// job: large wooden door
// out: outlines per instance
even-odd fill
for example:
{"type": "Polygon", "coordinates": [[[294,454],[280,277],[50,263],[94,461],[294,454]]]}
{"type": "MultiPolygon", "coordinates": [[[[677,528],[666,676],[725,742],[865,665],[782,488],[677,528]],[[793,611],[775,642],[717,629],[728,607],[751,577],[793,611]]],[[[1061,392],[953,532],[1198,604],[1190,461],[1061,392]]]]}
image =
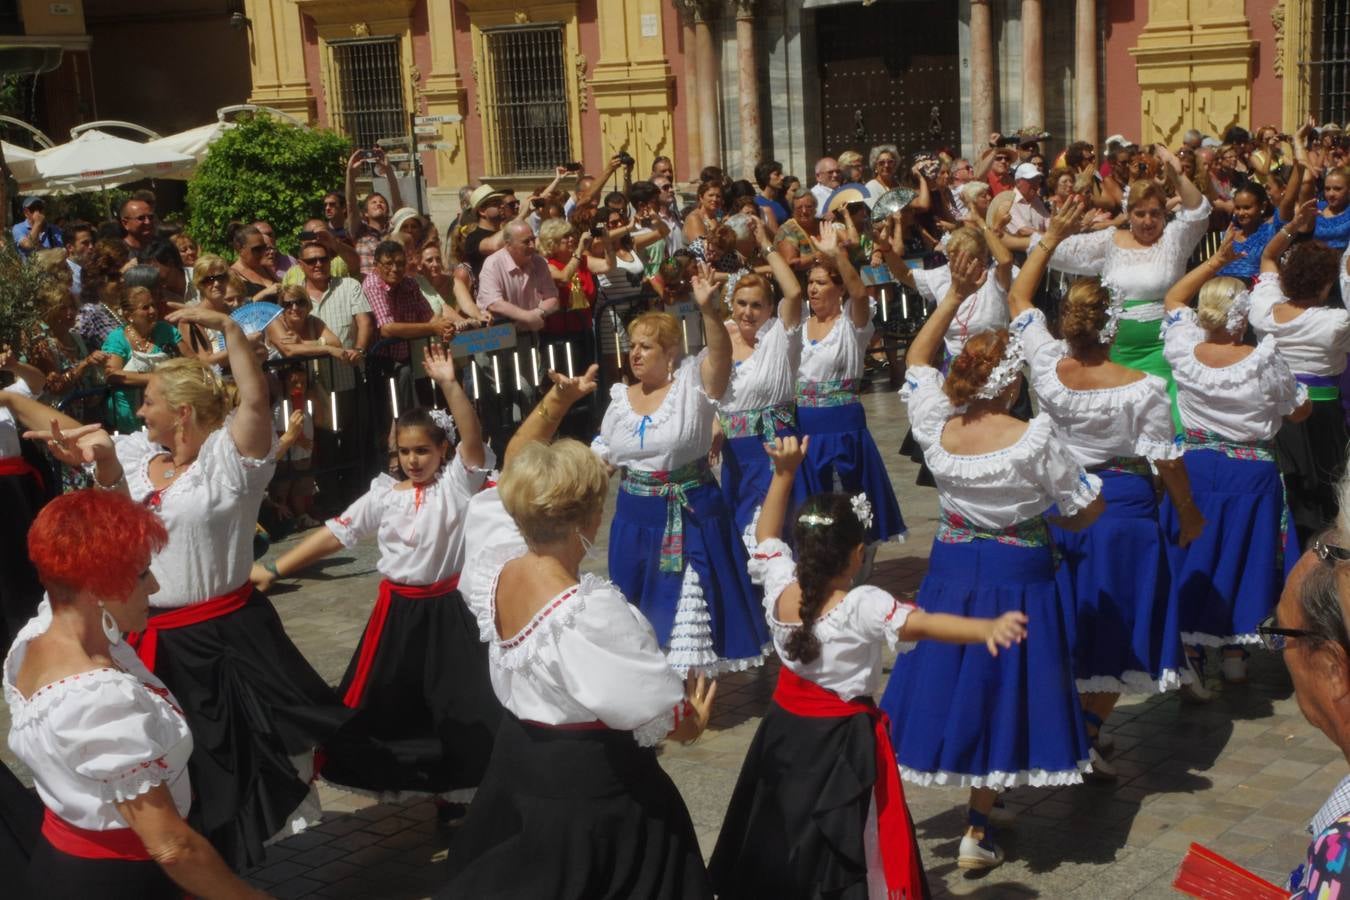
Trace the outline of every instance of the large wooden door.
{"type": "Polygon", "coordinates": [[[868,7],[852,5],[821,9],[816,18],[822,99],[823,150],[829,156],[850,148],[865,153],[876,144],[893,143],[905,154],[947,146],[959,152],[961,133],[957,4],[948,0],[923,0],[919,2],[878,3],[868,7]]]}

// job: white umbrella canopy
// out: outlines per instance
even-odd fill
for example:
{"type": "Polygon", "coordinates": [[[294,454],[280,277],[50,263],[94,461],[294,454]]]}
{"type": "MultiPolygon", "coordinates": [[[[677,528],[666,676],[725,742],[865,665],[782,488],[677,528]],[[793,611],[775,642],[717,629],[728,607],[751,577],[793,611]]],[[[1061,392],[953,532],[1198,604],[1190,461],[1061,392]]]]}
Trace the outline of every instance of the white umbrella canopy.
{"type": "Polygon", "coordinates": [[[219,121],[147,142],[146,146],[186,155],[192,159],[190,163],[160,177],[182,180],[189,179],[199,164],[204,160],[210,145],[229,129],[236,127],[231,123],[219,121]]]}
{"type": "Polygon", "coordinates": [[[102,189],[146,178],[166,177],[175,170],[192,164],[193,158],[187,154],[117,137],[101,130],[89,130],[68,143],[39,152],[34,159],[36,171],[32,180],[26,183],[20,179],[21,191],[77,192],[102,189]]]}
{"type": "Polygon", "coordinates": [[[4,159],[17,181],[21,184],[34,178],[36,171],[36,152],[7,142],[2,142],[4,159]]]}

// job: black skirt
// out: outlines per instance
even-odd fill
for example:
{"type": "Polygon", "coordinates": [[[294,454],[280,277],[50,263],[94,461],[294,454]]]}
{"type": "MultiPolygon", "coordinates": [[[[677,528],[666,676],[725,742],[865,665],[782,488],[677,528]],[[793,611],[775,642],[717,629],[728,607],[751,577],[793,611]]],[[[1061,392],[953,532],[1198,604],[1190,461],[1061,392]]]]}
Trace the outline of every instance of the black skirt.
{"type": "MultiPolygon", "coordinates": [[[[877,773],[874,727],[868,715],[822,718],[797,716],[772,703],[748,750],[708,869],[720,900],[768,897],[868,900],[868,878],[864,836],[877,773]]],[[[930,896],[925,882],[922,897],[930,896]]],[[[920,853],[916,841],[912,852],[920,853]]]]}
{"type": "Polygon", "coordinates": [[[478,787],[490,760],[494,735],[503,712],[489,679],[487,645],[480,640],[477,624],[457,591],[426,599],[408,599],[394,590],[382,625],[371,619],[337,693],[347,699],[358,671],[362,647],[371,639],[377,642],[373,662],[358,688],[354,715],[324,747],[322,774],[327,781],[361,790],[385,793],[412,791],[438,793],[478,787]]]}
{"type": "Polygon", "coordinates": [[[34,519],[47,500],[46,494],[33,477],[27,474],[0,475],[0,526],[0,639],[6,652],[19,631],[35,614],[44,590],[27,553],[27,533],[34,519]]]}
{"type": "Polygon", "coordinates": [[[38,838],[43,816],[43,807],[35,791],[25,788],[7,767],[0,763],[0,873],[20,873],[26,869],[38,838]]]}
{"type": "Polygon", "coordinates": [[[256,590],[242,608],[210,620],[159,632],[155,672],[180,701],[195,744],[188,766],[195,797],[188,822],[203,834],[235,871],[263,862],[265,842],[283,829],[310,792],[309,772],[300,772],[292,758],[308,757],[352,715],[290,640],[272,603],[256,590]]]}
{"type": "Polygon", "coordinates": [[[451,882],[437,897],[514,900],[527,897],[579,900],[712,897],[690,816],[674,784],[658,764],[654,749],[639,747],[630,732],[555,729],[525,724],[508,713],[502,719],[488,772],[463,825],[449,847],[451,882]]]}
{"type": "Polygon", "coordinates": [[[53,847],[44,836],[39,835],[27,873],[27,883],[18,896],[35,900],[53,898],[97,898],[101,900],[182,900],[186,893],[172,881],[157,863],[147,860],[91,859],[73,856],[53,847]]]}
{"type": "Polygon", "coordinates": [[[1338,511],[1335,484],[1345,468],[1347,449],[1347,433],[1343,409],[1339,399],[1313,402],[1311,416],[1300,423],[1285,422],[1276,436],[1276,446],[1287,497],[1301,547],[1305,547],[1311,536],[1334,521],[1338,511]]]}

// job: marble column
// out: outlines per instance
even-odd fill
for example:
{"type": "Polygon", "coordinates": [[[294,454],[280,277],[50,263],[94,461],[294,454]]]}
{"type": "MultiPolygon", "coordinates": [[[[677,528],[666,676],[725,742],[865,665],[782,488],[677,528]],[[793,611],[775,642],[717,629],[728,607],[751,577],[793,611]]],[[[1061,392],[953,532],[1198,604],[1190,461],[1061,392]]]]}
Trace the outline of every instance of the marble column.
{"type": "Polygon", "coordinates": [[[738,64],[739,118],[741,142],[741,162],[742,174],[753,183],[755,166],[762,161],[762,149],[758,70],[756,64],[754,9],[754,0],[736,0],[736,32],[738,64]]]}
{"type": "Polygon", "coordinates": [[[1044,128],[1045,119],[1044,94],[1043,31],[1042,0],[1021,0],[1022,37],[1022,125],[1036,128],[1044,128]]]}
{"type": "Polygon", "coordinates": [[[1096,18],[1096,0],[1076,0],[1074,81],[1075,87],[1075,115],[1074,132],[1070,139],[1086,141],[1096,146],[1098,139],[1098,28],[1096,18]]]}
{"type": "Polygon", "coordinates": [[[700,115],[695,24],[695,4],[689,0],[675,0],[681,21],[681,43],[683,54],[683,69],[686,141],[685,158],[676,161],[678,168],[676,172],[683,171],[689,181],[697,181],[702,153],[700,134],[700,115]]]}
{"type": "Polygon", "coordinates": [[[971,0],[970,21],[972,139],[971,143],[977,148],[985,146],[989,136],[995,129],[994,62],[993,54],[991,0],[971,0]]]}
{"type": "Polygon", "coordinates": [[[717,56],[709,18],[711,8],[700,1],[695,8],[695,46],[697,70],[696,87],[698,96],[700,152],[698,167],[721,166],[719,140],[720,132],[717,90],[718,78],[717,56]]]}

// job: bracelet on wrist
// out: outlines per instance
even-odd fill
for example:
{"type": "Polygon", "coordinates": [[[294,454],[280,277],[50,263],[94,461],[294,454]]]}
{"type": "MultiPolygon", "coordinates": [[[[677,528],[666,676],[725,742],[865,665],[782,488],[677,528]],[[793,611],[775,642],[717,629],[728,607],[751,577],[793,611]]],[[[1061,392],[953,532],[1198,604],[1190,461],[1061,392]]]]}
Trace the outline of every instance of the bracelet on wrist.
{"type": "Polygon", "coordinates": [[[261,564],[264,569],[278,579],[284,577],[279,572],[275,561],[266,561],[261,564]]]}
{"type": "Polygon", "coordinates": [[[104,483],[98,478],[96,469],[93,475],[92,481],[96,487],[103,490],[115,490],[125,482],[125,471],[123,468],[119,473],[118,477],[110,483],[104,483]]]}

